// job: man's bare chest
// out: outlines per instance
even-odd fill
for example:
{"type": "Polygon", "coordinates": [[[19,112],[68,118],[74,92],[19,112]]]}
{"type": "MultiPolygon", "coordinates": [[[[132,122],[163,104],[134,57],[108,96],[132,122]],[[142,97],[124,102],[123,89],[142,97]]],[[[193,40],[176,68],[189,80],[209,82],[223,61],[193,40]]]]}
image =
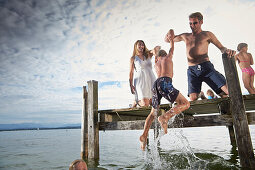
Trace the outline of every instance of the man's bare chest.
{"type": "Polygon", "coordinates": [[[197,46],[201,46],[208,45],[210,41],[209,42],[209,37],[205,35],[195,35],[197,36],[189,35],[191,36],[187,36],[185,39],[185,42],[187,46],[192,47],[197,46]]]}

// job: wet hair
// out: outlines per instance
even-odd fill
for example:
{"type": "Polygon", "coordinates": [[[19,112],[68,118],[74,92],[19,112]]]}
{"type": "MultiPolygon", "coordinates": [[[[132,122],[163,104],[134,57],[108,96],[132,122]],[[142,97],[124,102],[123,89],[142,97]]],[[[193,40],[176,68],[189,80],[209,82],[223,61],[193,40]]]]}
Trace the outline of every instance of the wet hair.
{"type": "Polygon", "coordinates": [[[203,20],[203,16],[200,12],[196,12],[191,14],[190,13],[189,18],[196,18],[200,21],[203,20]]]}
{"type": "Polygon", "coordinates": [[[143,40],[137,40],[134,45],[133,53],[132,57],[137,55],[138,54],[137,45],[139,43],[143,43],[144,45],[144,49],[143,54],[146,58],[147,60],[148,56],[149,52],[150,52],[147,48],[143,40]]]}
{"type": "Polygon", "coordinates": [[[70,170],[80,170],[80,169],[84,170],[88,170],[86,163],[86,162],[80,159],[78,159],[74,161],[70,164],[69,169],[70,170]]]}
{"type": "Polygon", "coordinates": [[[244,47],[248,47],[249,46],[245,43],[239,43],[237,47],[237,50],[240,51],[242,51],[240,50],[244,47]]]}
{"type": "Polygon", "coordinates": [[[166,56],[167,55],[166,51],[161,49],[161,50],[158,51],[157,56],[162,57],[166,56]]]}

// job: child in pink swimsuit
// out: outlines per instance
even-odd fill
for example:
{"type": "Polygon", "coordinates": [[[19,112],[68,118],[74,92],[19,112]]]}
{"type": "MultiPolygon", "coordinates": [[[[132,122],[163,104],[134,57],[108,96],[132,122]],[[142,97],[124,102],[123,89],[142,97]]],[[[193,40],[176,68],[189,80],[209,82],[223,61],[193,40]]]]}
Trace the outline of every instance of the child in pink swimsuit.
{"type": "Polygon", "coordinates": [[[242,77],[244,85],[244,86],[248,91],[251,94],[255,94],[255,89],[253,83],[254,85],[254,75],[255,73],[251,65],[253,65],[253,59],[251,54],[247,52],[248,48],[248,45],[245,43],[239,43],[237,49],[240,52],[236,55],[235,56],[235,60],[238,61],[239,66],[242,71],[242,77]]]}

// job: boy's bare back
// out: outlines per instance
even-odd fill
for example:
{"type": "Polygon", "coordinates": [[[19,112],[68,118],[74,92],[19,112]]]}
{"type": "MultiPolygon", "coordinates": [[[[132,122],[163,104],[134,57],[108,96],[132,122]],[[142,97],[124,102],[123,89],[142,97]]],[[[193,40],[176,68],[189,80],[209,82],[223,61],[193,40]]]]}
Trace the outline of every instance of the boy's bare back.
{"type": "Polygon", "coordinates": [[[158,57],[155,64],[155,67],[158,78],[163,77],[168,77],[172,78],[173,76],[173,62],[172,60],[174,48],[174,40],[173,42],[174,35],[174,31],[171,29],[169,32],[169,39],[171,48],[170,49],[168,54],[163,50],[155,49],[160,51],[156,51],[157,57],[158,57]]]}

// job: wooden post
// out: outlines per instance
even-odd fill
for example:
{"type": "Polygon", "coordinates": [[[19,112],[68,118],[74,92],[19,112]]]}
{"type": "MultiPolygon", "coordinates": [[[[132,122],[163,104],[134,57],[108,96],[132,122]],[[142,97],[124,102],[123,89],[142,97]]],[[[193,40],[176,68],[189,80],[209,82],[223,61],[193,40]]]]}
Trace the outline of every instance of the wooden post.
{"type": "Polygon", "coordinates": [[[93,80],[87,82],[88,84],[88,159],[99,159],[99,131],[98,112],[98,82],[93,80]]]}
{"type": "Polygon", "coordinates": [[[231,115],[232,114],[235,133],[237,146],[240,159],[240,163],[242,167],[254,169],[255,167],[255,161],[252,143],[251,140],[248,124],[247,117],[245,112],[245,108],[241,91],[238,75],[237,73],[235,61],[233,57],[229,58],[228,58],[226,53],[225,52],[222,56],[223,60],[224,68],[227,81],[230,100],[230,106],[232,109],[231,115]]]}
{"type": "MultiPolygon", "coordinates": [[[[231,115],[231,111],[230,102],[228,101],[223,101],[218,105],[219,107],[221,116],[222,115],[227,114],[227,115],[231,115]]],[[[233,125],[229,125],[231,126],[227,126],[229,133],[230,141],[232,146],[235,147],[236,147],[236,142],[234,129],[233,125]]]]}
{"type": "Polygon", "coordinates": [[[81,159],[85,160],[88,159],[88,106],[87,97],[88,95],[86,87],[87,86],[83,86],[83,102],[82,113],[81,130],[81,159]]]}
{"type": "Polygon", "coordinates": [[[229,135],[231,144],[233,147],[236,147],[236,140],[235,136],[234,127],[232,126],[227,126],[229,131],[229,135]]]}

